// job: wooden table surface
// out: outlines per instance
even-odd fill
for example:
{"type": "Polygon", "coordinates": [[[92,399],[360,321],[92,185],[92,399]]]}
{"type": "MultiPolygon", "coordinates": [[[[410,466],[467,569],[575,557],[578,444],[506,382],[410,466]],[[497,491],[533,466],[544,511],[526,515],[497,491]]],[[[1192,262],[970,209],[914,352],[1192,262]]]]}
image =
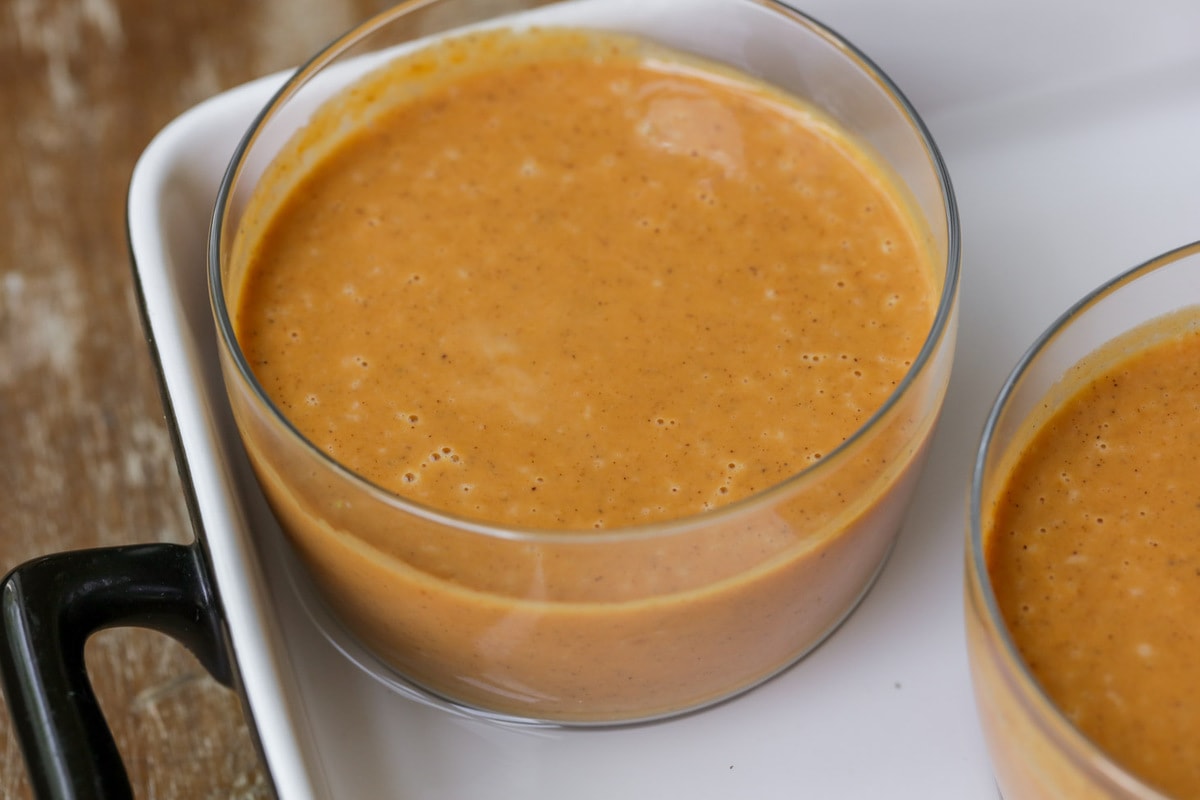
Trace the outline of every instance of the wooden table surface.
{"type": "MultiPolygon", "coordinates": [[[[391,4],[378,0],[0,0],[0,346],[0,573],[38,555],[80,547],[192,539],[153,369],[136,307],[125,234],[124,203],[130,174],[138,156],[157,130],[198,101],[257,76],[294,65],[345,29],[391,4]]],[[[217,685],[187,651],[164,635],[123,628],[95,635],[86,648],[89,671],[140,798],[252,798],[272,795],[236,695],[217,685]]],[[[0,701],[0,798],[30,798],[31,787],[6,706],[0,701]]]]}

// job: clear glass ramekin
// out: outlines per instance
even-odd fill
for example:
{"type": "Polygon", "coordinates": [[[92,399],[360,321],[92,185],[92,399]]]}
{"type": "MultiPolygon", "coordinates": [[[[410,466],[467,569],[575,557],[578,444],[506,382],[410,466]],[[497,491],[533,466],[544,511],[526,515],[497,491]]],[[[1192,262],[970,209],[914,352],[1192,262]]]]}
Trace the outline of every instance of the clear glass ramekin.
{"type": "Polygon", "coordinates": [[[996,493],[1003,488],[1013,448],[1020,446],[1023,426],[1056,391],[1071,368],[1113,340],[1144,323],[1178,310],[1200,304],[1200,242],[1164,254],[1119,276],[1090,293],[1055,322],[1026,352],[1004,385],[987,420],[975,464],[970,490],[965,592],[967,644],[977,706],[999,786],[1006,800],[1065,798],[1115,798],[1165,800],[1164,796],[1124,770],[1081,733],[1046,695],[1019,654],[1001,614],[987,568],[984,537],[987,511],[997,502],[996,493]]]}
{"type": "Polygon", "coordinates": [[[226,385],[237,423],[260,484],[331,614],[327,634],[370,656],[360,661],[386,682],[415,686],[438,702],[507,718],[578,724],[607,724],[675,715],[730,697],[776,674],[811,650],[853,610],[885,563],[907,505],[947,387],[953,353],[959,269],[959,229],[950,181],[933,141],[912,107],[877,66],[837,35],[784,3],[761,0],[587,0],[576,2],[434,0],[402,3],[340,38],[300,69],[262,112],[237,151],[218,195],[209,248],[211,295],[226,385]],[[494,25],[509,14],[532,14],[521,19],[631,33],[738,67],[811,101],[860,139],[894,172],[927,232],[940,293],[935,320],[912,366],[885,404],[841,447],[781,484],[716,511],[672,522],[593,533],[509,529],[463,520],[405,500],[354,475],[309,443],[273,405],[246,362],[230,321],[238,275],[231,275],[231,248],[252,191],[271,160],[321,103],[400,47],[464,24],[494,25]],[[585,586],[569,577],[583,569],[597,577],[585,586]],[[455,563],[453,576],[438,564],[455,563]]]}

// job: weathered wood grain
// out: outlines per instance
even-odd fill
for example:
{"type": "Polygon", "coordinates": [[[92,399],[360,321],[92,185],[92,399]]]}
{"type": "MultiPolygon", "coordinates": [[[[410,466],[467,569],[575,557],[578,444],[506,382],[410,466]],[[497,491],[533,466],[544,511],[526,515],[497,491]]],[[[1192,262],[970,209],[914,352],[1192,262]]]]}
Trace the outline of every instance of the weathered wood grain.
{"type": "MultiPolygon", "coordinates": [[[[1,0],[0,5],[0,573],[37,555],[73,548],[150,541],[186,541],[191,538],[150,359],[135,308],[124,228],[124,198],[133,164],[151,137],[173,117],[204,98],[256,76],[291,66],[344,29],[388,5],[384,0],[211,0],[201,3],[154,0],[1,0]]],[[[90,672],[140,798],[263,797],[271,792],[235,696],[215,684],[186,650],[163,636],[135,629],[99,634],[87,647],[90,672]]],[[[31,789],[7,714],[0,701],[0,798],[29,798],[31,789]]]]}

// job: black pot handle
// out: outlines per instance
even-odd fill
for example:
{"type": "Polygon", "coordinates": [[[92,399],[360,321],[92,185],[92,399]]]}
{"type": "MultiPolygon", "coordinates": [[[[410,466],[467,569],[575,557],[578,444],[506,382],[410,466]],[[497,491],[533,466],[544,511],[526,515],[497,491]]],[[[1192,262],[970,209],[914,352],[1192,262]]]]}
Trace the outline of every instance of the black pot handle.
{"type": "Polygon", "coordinates": [[[129,780],[86,673],[83,648],[91,633],[117,626],[147,627],[167,634],[185,644],[220,683],[232,687],[233,665],[218,600],[201,546],[159,543],[65,552],[33,560],[15,568],[0,585],[0,675],[17,735],[23,750],[36,796],[44,800],[95,800],[133,797],[129,780]]]}

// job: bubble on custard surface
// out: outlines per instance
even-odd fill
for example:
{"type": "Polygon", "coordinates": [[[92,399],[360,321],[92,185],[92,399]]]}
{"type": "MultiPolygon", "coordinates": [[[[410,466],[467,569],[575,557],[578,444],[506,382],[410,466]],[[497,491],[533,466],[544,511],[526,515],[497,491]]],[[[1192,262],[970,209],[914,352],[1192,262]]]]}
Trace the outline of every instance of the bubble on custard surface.
{"type": "Polygon", "coordinates": [[[448,466],[462,463],[462,458],[452,446],[448,445],[442,445],[428,453],[421,465],[441,465],[448,466]]]}
{"type": "Polygon", "coordinates": [[[541,165],[534,157],[526,157],[520,164],[517,171],[519,176],[523,178],[531,178],[539,176],[542,171],[541,165]]]}
{"type": "Polygon", "coordinates": [[[320,400],[319,396],[313,393],[310,393],[305,396],[304,400],[305,404],[311,407],[316,407],[320,406],[320,400]]]}

